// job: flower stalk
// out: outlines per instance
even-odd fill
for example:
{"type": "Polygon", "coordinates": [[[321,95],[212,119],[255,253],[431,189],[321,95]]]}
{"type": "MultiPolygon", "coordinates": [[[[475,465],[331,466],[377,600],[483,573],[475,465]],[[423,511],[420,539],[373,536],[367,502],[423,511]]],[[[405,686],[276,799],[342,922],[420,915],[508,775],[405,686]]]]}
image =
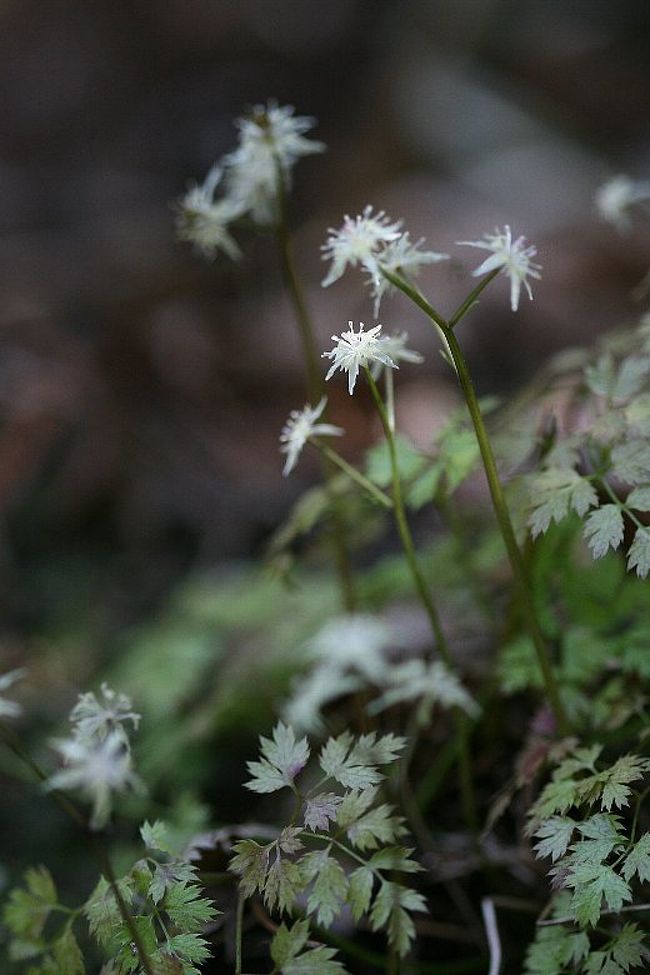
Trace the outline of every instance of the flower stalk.
{"type": "Polygon", "coordinates": [[[533,642],[547,693],[560,732],[565,733],[568,726],[565,712],[547,646],[538,620],[527,570],[517,541],[497,468],[495,457],[483,418],[468,366],[454,331],[454,327],[474,305],[479,295],[499,272],[497,267],[484,277],[447,322],[417,290],[397,276],[388,273],[389,280],[417,305],[443,334],[450,353],[475,431],[488,484],[493,507],[519,592],[522,611],[526,627],[533,642]]]}

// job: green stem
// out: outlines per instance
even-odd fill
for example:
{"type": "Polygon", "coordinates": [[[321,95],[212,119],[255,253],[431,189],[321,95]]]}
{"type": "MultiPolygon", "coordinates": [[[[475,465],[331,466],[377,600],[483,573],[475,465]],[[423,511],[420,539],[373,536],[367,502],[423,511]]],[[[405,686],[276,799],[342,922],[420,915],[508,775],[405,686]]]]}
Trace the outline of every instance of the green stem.
{"type": "MultiPolygon", "coordinates": [[[[403,502],[401,482],[397,460],[395,439],[381,395],[369,369],[366,366],[365,371],[371,391],[384,431],[389,451],[392,482],[394,517],[407,562],[418,593],[427,613],[440,655],[450,670],[454,670],[453,662],[436,607],[419,565],[403,502]]],[[[467,825],[473,833],[477,833],[478,823],[469,750],[467,716],[456,707],[453,712],[456,731],[459,742],[459,780],[464,817],[467,825]]]]}
{"type": "Polygon", "coordinates": [[[496,268],[482,278],[474,289],[470,293],[448,320],[448,328],[453,329],[458,323],[474,306],[477,302],[478,297],[487,286],[500,272],[502,268],[496,268]]]}
{"type": "Polygon", "coordinates": [[[538,621],[527,570],[517,542],[498,472],[493,451],[481,412],[469,369],[451,324],[456,325],[473,305],[477,296],[496,275],[498,269],[482,278],[478,285],[447,322],[413,286],[398,276],[384,272],[386,277],[422,310],[442,334],[453,361],[472,421],[477,438],[493,506],[519,592],[524,619],[535,648],[547,693],[560,733],[566,733],[568,724],[545,640],[538,621]]]}
{"type": "Polygon", "coordinates": [[[326,458],[341,469],[350,479],[354,481],[384,507],[388,509],[393,509],[393,504],[392,499],[360,472],[341,457],[338,453],[328,446],[322,443],[318,439],[313,439],[312,442],[326,458]]]}
{"type": "MultiPolygon", "coordinates": [[[[141,965],[146,975],[155,975],[153,967],[132,916],[121,894],[107,851],[98,837],[90,832],[87,821],[83,815],[69,799],[58,790],[49,790],[52,797],[67,815],[82,829],[87,840],[91,843],[100,866],[110,886],[121,916],[128,929],[138,954],[141,965]]],[[[2,722],[0,722],[0,735],[9,748],[30,770],[35,777],[42,782],[46,782],[49,777],[24,747],[16,734],[2,722]]]]}
{"type": "MultiPolygon", "coordinates": [[[[283,170],[276,159],[276,179],[279,212],[276,233],[283,279],[292,304],[302,345],[307,377],[308,393],[313,406],[326,394],[311,320],[293,258],[289,232],[287,194],[283,170]]],[[[340,583],[342,603],[347,612],[354,612],[357,602],[350,557],[345,534],[344,521],[338,500],[331,484],[333,471],[329,463],[324,463],[323,468],[328,496],[331,503],[332,545],[340,583]]]]}

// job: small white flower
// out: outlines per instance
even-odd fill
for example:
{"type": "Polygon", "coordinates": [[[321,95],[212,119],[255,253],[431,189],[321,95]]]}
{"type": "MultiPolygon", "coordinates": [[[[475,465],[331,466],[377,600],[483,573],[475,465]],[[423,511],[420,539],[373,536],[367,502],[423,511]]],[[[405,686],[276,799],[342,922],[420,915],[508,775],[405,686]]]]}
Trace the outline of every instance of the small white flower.
{"type": "Polygon", "coordinates": [[[237,149],[225,157],[227,195],[232,204],[242,212],[248,213],[255,222],[264,225],[272,223],[277,219],[278,168],[287,186],[290,182],[292,168],[300,157],[324,151],[324,143],[304,138],[303,133],[312,128],[316,121],[312,118],[294,115],[294,108],[290,106],[280,107],[270,101],[267,106],[257,105],[250,115],[239,119],[236,123],[240,134],[240,143],[237,149]]]}
{"type": "Polygon", "coordinates": [[[141,716],[133,711],[131,700],[127,695],[113,691],[104,681],[101,686],[101,700],[92,692],[80,694],[77,702],[70,714],[70,721],[74,724],[73,734],[76,740],[88,743],[104,740],[110,733],[118,731],[126,740],[127,736],[123,724],[128,721],[137,729],[141,716]]]}
{"type": "Polygon", "coordinates": [[[294,468],[301,452],[308,440],[313,436],[341,436],[344,432],[342,428],[326,423],[317,423],[325,408],[327,400],[324,396],[315,408],[306,404],[302,411],[292,410],[280,436],[281,452],[288,454],[282,475],[287,476],[294,468]]]}
{"type": "Polygon", "coordinates": [[[392,223],[383,210],[373,215],[372,206],[366,206],[362,213],[353,219],[346,215],[342,226],[337,230],[329,228],[327,242],[320,248],[323,252],[322,259],[332,261],[331,269],[321,283],[326,288],[342,276],[348,264],[353,267],[361,264],[374,278],[378,276],[377,255],[382,246],[399,238],[401,221],[392,223]]]}
{"type": "MultiPolygon", "coordinates": [[[[393,274],[417,275],[422,266],[437,263],[449,259],[450,255],[431,251],[424,251],[420,249],[424,241],[424,237],[415,243],[410,240],[409,233],[405,232],[396,239],[388,243],[377,256],[377,264],[379,271],[385,270],[393,274]]],[[[375,300],[374,307],[374,316],[378,315],[381,299],[385,293],[391,293],[395,290],[394,286],[383,274],[370,272],[371,293],[375,300]]]]}
{"type": "Polygon", "coordinates": [[[383,621],[369,614],[353,613],[330,620],[307,644],[307,651],[312,657],[322,661],[332,668],[352,671],[376,683],[380,681],[386,668],[385,653],[391,645],[391,631],[383,621]]]}
{"type": "Polygon", "coordinates": [[[619,175],[611,179],[598,189],[595,198],[596,207],[600,218],[613,225],[622,232],[628,229],[630,225],[630,217],[629,212],[634,206],[650,201],[650,183],[646,182],[633,181],[627,175],[619,175]]]}
{"type": "Polygon", "coordinates": [[[419,701],[416,712],[416,718],[421,727],[430,724],[433,709],[436,703],[446,708],[459,707],[471,716],[476,716],[480,709],[474,700],[455,675],[440,661],[427,663],[421,659],[413,659],[386,669],[384,684],[384,693],[370,705],[370,712],[375,714],[399,703],[419,701]]]}
{"type": "Polygon", "coordinates": [[[227,196],[215,202],[214,193],[222,177],[223,171],[221,165],[215,164],[211,169],[202,184],[191,187],[178,204],[176,222],[177,234],[180,239],[191,242],[204,257],[212,259],[220,249],[234,260],[240,257],[241,253],[237,244],[228,229],[228,224],[241,215],[241,207],[227,196]]]}
{"type": "Polygon", "coordinates": [[[48,778],[47,787],[51,789],[78,789],[93,805],[92,817],[90,823],[91,829],[101,829],[110,817],[112,793],[124,792],[129,788],[142,789],[141,781],[133,770],[131,754],[123,735],[118,731],[112,731],[102,740],[96,740],[91,743],[74,738],[55,741],[52,746],[62,755],[65,767],[48,778]]]}
{"type": "Polygon", "coordinates": [[[473,276],[481,276],[499,268],[510,278],[511,288],[511,308],[515,312],[518,308],[521,287],[522,283],[532,301],[532,293],[527,277],[540,279],[541,266],[530,260],[538,254],[535,246],[526,246],[526,238],[522,236],[513,241],[510,227],[506,224],[502,233],[497,227],[494,234],[485,234],[482,241],[458,241],[458,245],[477,247],[491,252],[491,256],[473,271],[473,276]]]}
{"type": "Polygon", "coordinates": [[[323,731],[322,710],[331,702],[360,689],[363,684],[358,677],[346,673],[338,667],[326,663],[316,667],[310,673],[294,682],[291,696],[284,706],[282,711],[284,720],[298,730],[316,733],[323,731]]]}
{"type": "Polygon", "coordinates": [[[359,332],[355,332],[353,322],[349,321],[350,330],[338,336],[332,336],[332,340],[336,343],[335,348],[321,355],[332,360],[332,364],[326,376],[326,381],[330,379],[337,369],[348,372],[348,382],[349,394],[353,393],[360,368],[371,366],[376,363],[381,363],[392,368],[399,368],[386,351],[380,334],[382,325],[378,325],[364,332],[364,324],[360,322],[359,332]]]}
{"type": "MultiPolygon", "coordinates": [[[[424,362],[424,358],[419,352],[407,348],[408,334],[406,331],[400,331],[382,337],[381,341],[384,351],[391,359],[394,363],[405,362],[416,364],[420,364],[424,362]]],[[[377,379],[381,374],[384,368],[383,364],[380,362],[373,365],[372,370],[373,378],[377,379]]]]}
{"type": "MultiPolygon", "coordinates": [[[[17,668],[0,676],[0,692],[6,691],[15,683],[23,678],[27,672],[25,668],[17,668]]],[[[11,718],[19,716],[22,712],[22,707],[18,703],[8,700],[0,694],[0,718],[11,718]]]]}

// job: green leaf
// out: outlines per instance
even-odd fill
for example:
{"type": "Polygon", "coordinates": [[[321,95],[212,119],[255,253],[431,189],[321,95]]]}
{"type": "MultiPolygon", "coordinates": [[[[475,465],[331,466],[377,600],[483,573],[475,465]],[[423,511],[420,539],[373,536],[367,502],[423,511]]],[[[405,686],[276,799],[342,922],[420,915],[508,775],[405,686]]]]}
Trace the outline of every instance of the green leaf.
{"type": "Polygon", "coordinates": [[[200,929],[215,918],[218,913],[209,901],[202,896],[202,890],[198,886],[184,883],[177,883],[167,891],[161,905],[177,927],[186,932],[192,932],[200,929]]]}
{"type": "Polygon", "coordinates": [[[645,939],[645,935],[635,923],[627,923],[613,940],[608,949],[615,960],[626,973],[631,968],[640,965],[644,957],[644,950],[643,943],[645,939]]]}
{"type": "Polygon", "coordinates": [[[583,932],[575,932],[562,925],[537,928],[534,941],[527,950],[526,959],[525,975],[562,975],[566,972],[569,965],[573,966],[588,955],[590,948],[589,937],[583,932]]]}
{"type": "Polygon", "coordinates": [[[342,964],[334,959],[335,949],[323,946],[314,949],[287,961],[281,970],[282,975],[345,975],[345,970],[342,964]]]}
{"type": "Polygon", "coordinates": [[[624,533],[624,524],[621,509],[615,504],[605,504],[590,513],[586,521],[583,533],[594,558],[598,559],[603,557],[610,547],[615,551],[622,542],[624,533]]]}
{"type": "Polygon", "coordinates": [[[362,915],[367,912],[371,899],[374,880],[374,876],[372,870],[367,867],[360,867],[353,871],[349,879],[348,901],[354,920],[358,922],[362,915]]]}
{"type": "MultiPolygon", "coordinates": [[[[366,457],[366,474],[370,480],[381,487],[389,486],[392,481],[392,472],[389,449],[386,442],[383,440],[368,450],[366,457]]],[[[403,436],[397,433],[395,441],[397,464],[402,481],[408,481],[421,471],[427,459],[403,436]]]]}
{"type": "Polygon", "coordinates": [[[393,842],[405,832],[402,818],[393,815],[393,807],[387,804],[383,804],[368,811],[347,829],[347,835],[351,843],[360,850],[376,849],[380,844],[393,842]]]}
{"type": "Polygon", "coordinates": [[[182,933],[172,936],[169,940],[168,945],[171,950],[182,958],[190,962],[202,962],[211,957],[211,951],[206,940],[196,933],[182,933]]]}
{"type": "Polygon", "coordinates": [[[566,881],[566,886],[574,888],[571,906],[578,924],[595,926],[600,917],[603,898],[611,910],[620,910],[624,902],[632,901],[632,894],[628,885],[611,867],[605,864],[581,864],[572,869],[566,881]]]}
{"type": "Polygon", "coordinates": [[[389,942],[402,957],[406,954],[415,935],[415,928],[412,920],[408,912],[413,911],[427,912],[426,904],[422,895],[415,891],[389,881],[383,881],[374,902],[370,916],[370,920],[373,930],[386,929],[389,942]]]}
{"type": "Polygon", "coordinates": [[[300,865],[287,860],[283,859],[278,851],[275,859],[268,871],[264,888],[264,899],[267,906],[270,910],[277,908],[281,913],[291,909],[300,893],[306,885],[306,879],[300,865]]]}
{"type": "Polygon", "coordinates": [[[235,856],[230,860],[229,868],[242,878],[240,883],[242,892],[245,897],[250,897],[258,890],[262,891],[265,885],[269,864],[269,857],[271,845],[262,846],[251,839],[244,839],[234,844],[233,849],[235,856]]]}
{"type": "Polygon", "coordinates": [[[57,891],[50,873],[44,866],[36,868],[29,868],[24,875],[24,888],[15,888],[11,892],[3,913],[4,921],[10,930],[23,944],[21,949],[23,958],[29,957],[27,943],[33,942],[34,948],[33,955],[40,951],[40,938],[51,909],[57,905],[57,891]]]}
{"type": "Polygon", "coordinates": [[[628,854],[624,863],[622,871],[625,880],[628,881],[637,873],[641,882],[645,883],[650,881],[650,833],[644,833],[628,854]]]}
{"type": "Polygon", "coordinates": [[[616,477],[625,482],[632,485],[639,484],[650,480],[650,443],[644,440],[631,440],[625,443],[617,445],[612,451],[611,458],[613,471],[616,477]]]}
{"type": "Polygon", "coordinates": [[[577,824],[577,828],[581,835],[587,838],[572,846],[574,862],[600,863],[609,857],[615,849],[620,849],[627,839],[620,831],[620,818],[610,814],[599,813],[591,817],[583,823],[577,824]]]}
{"type": "Polygon", "coordinates": [[[140,835],[147,849],[154,851],[160,851],[168,854],[172,854],[177,851],[171,850],[167,837],[167,827],[162,821],[157,820],[152,823],[145,821],[140,828],[140,835]]]}
{"type": "Polygon", "coordinates": [[[260,762],[247,762],[247,768],[253,777],[245,786],[257,793],[270,793],[286,787],[292,787],[295,778],[303,769],[307,763],[310,752],[306,737],[296,741],[293,729],[279,722],[274,730],[272,739],[260,737],[262,758],[260,762]]]}
{"type": "Polygon", "coordinates": [[[368,862],[370,866],[378,870],[394,870],[409,873],[421,872],[424,868],[417,862],[410,857],[414,850],[398,846],[393,846],[387,847],[374,853],[368,862]]]}
{"type": "Polygon", "coordinates": [[[559,523],[568,513],[570,508],[582,517],[590,507],[598,503],[597,493],[592,484],[573,470],[557,468],[550,468],[533,477],[530,481],[530,491],[532,511],[528,521],[534,538],[547,531],[552,521],[559,523]]]}
{"type": "Polygon", "coordinates": [[[540,842],[535,845],[536,856],[541,859],[550,856],[553,863],[565,854],[576,826],[576,821],[568,817],[554,816],[542,823],[535,832],[535,836],[540,837],[540,842]]]}
{"type": "Polygon", "coordinates": [[[84,975],[85,968],[83,957],[74,935],[70,924],[66,926],[61,936],[53,942],[51,950],[52,950],[53,959],[58,967],[62,975],[84,975]]]}
{"type": "Polygon", "coordinates": [[[330,738],[323,748],[319,759],[320,765],[324,773],[338,781],[347,788],[356,789],[363,789],[376,784],[384,777],[373,765],[369,765],[363,756],[357,755],[352,736],[349,732],[345,732],[336,738],[330,738]]]}
{"type": "Polygon", "coordinates": [[[333,793],[321,793],[306,800],[305,804],[304,819],[304,825],[312,831],[323,830],[327,831],[329,829],[330,821],[335,821],[337,816],[337,808],[341,802],[341,797],[333,793]]]}
{"type": "Polygon", "coordinates": [[[635,488],[631,491],[625,500],[626,505],[632,509],[640,511],[650,511],[650,485],[645,485],[635,488]]]}
{"type": "Polygon", "coordinates": [[[614,806],[620,808],[627,805],[631,792],[628,783],[641,779],[650,766],[650,761],[630,754],[621,757],[609,768],[599,774],[599,780],[604,782],[601,801],[601,808],[609,810],[614,806]]]}
{"type": "Polygon", "coordinates": [[[304,947],[309,936],[309,923],[306,919],[295,923],[289,928],[282,923],[278,929],[271,943],[271,956],[276,966],[283,967],[291,959],[300,953],[304,947]]]}
{"type": "Polygon", "coordinates": [[[309,913],[316,914],[317,923],[327,928],[339,913],[347,895],[348,889],[348,882],[345,872],[336,860],[324,851],[316,855],[320,857],[315,881],[308,900],[307,909],[309,913]]]}
{"type": "Polygon", "coordinates": [[[642,527],[637,529],[636,533],[629,550],[627,560],[627,566],[629,570],[636,569],[637,575],[644,580],[650,572],[650,529],[646,527],[642,527]]]}
{"type": "Polygon", "coordinates": [[[337,810],[336,819],[337,824],[341,829],[346,830],[360,819],[372,805],[377,795],[378,791],[376,787],[371,786],[359,791],[353,790],[346,793],[342,798],[337,810]]]}

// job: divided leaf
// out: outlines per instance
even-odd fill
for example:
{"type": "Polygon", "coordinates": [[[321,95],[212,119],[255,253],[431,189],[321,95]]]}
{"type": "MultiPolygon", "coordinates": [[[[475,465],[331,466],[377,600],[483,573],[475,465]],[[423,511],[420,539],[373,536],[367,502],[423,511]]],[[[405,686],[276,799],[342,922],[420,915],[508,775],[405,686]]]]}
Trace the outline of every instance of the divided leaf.
{"type": "Polygon", "coordinates": [[[291,787],[296,776],[303,770],[309,758],[309,748],[306,737],[296,741],[293,729],[279,722],[274,730],[272,739],[260,737],[262,759],[257,762],[247,762],[247,768],[253,777],[245,786],[257,793],[270,793],[286,787],[291,787]]]}

